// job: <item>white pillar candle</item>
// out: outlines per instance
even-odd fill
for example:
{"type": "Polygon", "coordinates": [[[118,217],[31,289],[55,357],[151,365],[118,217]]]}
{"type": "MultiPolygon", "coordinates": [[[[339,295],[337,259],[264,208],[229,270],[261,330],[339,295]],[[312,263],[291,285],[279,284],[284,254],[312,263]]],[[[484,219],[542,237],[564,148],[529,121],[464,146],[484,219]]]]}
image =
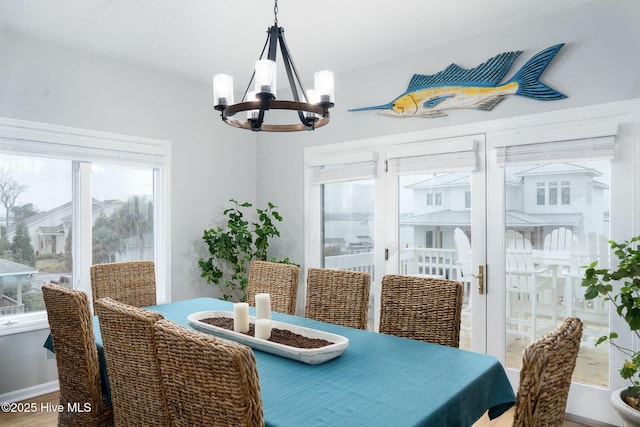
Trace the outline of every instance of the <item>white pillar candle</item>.
{"type": "Polygon", "coordinates": [[[270,338],[271,334],[271,319],[255,319],[255,338],[262,339],[266,340],[270,338]]]}
{"type": "Polygon", "coordinates": [[[247,303],[235,303],[234,306],[234,331],[236,332],[245,333],[249,331],[249,312],[247,303]]]}
{"type": "Polygon", "coordinates": [[[270,294],[266,293],[259,293],[255,295],[256,315],[256,319],[271,319],[270,296],[270,294]]]}

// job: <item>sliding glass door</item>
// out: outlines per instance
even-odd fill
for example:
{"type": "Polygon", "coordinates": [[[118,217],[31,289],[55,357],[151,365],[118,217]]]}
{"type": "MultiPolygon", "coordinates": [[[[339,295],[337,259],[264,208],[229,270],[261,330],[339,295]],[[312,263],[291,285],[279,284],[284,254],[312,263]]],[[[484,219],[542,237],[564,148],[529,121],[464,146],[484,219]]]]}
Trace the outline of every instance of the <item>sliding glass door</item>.
{"type": "MultiPolygon", "coordinates": [[[[634,183],[640,181],[640,154],[637,119],[640,115],[640,101],[636,106],[621,105],[507,120],[382,138],[305,149],[305,266],[335,266],[340,257],[367,258],[367,262],[353,262],[347,269],[371,264],[373,309],[370,326],[377,331],[379,315],[379,286],[385,273],[439,277],[462,281],[464,290],[460,348],[489,353],[503,362],[515,390],[518,386],[523,348],[556,327],[567,316],[578,316],[585,325],[567,408],[569,413],[611,424],[618,422],[609,402],[610,392],[625,385],[617,373],[624,357],[617,350],[604,345],[594,345],[599,336],[626,329],[604,300],[585,301],[581,281],[585,265],[597,260],[600,267],[614,264],[607,240],[626,240],[640,231],[640,193],[634,183]]],[[[631,335],[621,337],[623,345],[632,347],[631,335]]]]}
{"type": "Polygon", "coordinates": [[[386,233],[392,243],[384,270],[388,273],[459,280],[463,285],[463,301],[460,348],[484,352],[486,339],[484,335],[486,330],[484,322],[485,300],[483,296],[484,279],[482,274],[485,264],[485,235],[484,228],[485,206],[484,135],[475,135],[470,137],[405,144],[387,149],[388,172],[386,176],[387,186],[387,217],[394,220],[389,222],[386,233]]]}

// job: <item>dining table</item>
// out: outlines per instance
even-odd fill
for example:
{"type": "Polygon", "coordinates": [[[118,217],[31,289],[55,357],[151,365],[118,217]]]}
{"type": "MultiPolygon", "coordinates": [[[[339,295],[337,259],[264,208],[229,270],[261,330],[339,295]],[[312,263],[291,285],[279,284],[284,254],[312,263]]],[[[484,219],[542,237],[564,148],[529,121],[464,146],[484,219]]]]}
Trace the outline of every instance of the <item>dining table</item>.
{"type": "MultiPolygon", "coordinates": [[[[487,411],[490,418],[498,417],[515,403],[515,393],[499,360],[491,355],[322,322],[302,317],[272,312],[272,320],[339,335],[349,340],[347,348],[337,357],[319,364],[310,364],[254,349],[258,373],[265,425],[272,426],[470,426],[487,411]]],[[[159,312],[166,318],[186,327],[191,327],[187,316],[201,311],[228,311],[232,317],[234,303],[214,298],[202,297],[153,306],[145,308],[159,312]]],[[[94,317],[94,330],[104,378],[108,381],[98,321],[94,317]]],[[[53,351],[52,343],[49,339],[44,346],[53,351]]],[[[249,307],[250,314],[255,316],[255,308],[249,307]]]]}

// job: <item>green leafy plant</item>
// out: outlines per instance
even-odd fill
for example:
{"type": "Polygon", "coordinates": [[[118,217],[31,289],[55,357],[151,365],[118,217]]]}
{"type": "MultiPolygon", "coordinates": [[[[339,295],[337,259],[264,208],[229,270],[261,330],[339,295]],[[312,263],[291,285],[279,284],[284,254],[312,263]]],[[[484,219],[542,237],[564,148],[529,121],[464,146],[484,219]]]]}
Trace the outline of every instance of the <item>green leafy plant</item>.
{"type": "MultiPolygon", "coordinates": [[[[592,262],[586,270],[582,282],[582,286],[586,287],[585,298],[589,300],[599,297],[603,297],[605,301],[611,301],[615,307],[617,313],[627,324],[631,332],[635,334],[636,338],[640,340],[640,250],[636,242],[640,241],[639,235],[621,243],[610,240],[609,243],[619,261],[617,269],[597,268],[597,262],[592,262]],[[619,290],[615,289],[612,282],[621,281],[619,290]]],[[[608,335],[602,336],[596,341],[596,345],[608,342],[625,355],[625,361],[619,371],[621,377],[631,383],[626,394],[626,403],[640,411],[640,352],[624,347],[617,342],[618,333],[611,331],[608,335]]]]}
{"type": "MultiPolygon", "coordinates": [[[[269,201],[266,209],[257,209],[257,221],[250,224],[245,218],[243,209],[253,207],[249,202],[240,203],[233,199],[229,199],[233,206],[223,211],[223,215],[227,217],[226,228],[218,227],[204,230],[203,239],[209,249],[209,257],[205,259],[200,259],[198,263],[202,271],[201,276],[206,278],[208,283],[212,283],[223,286],[223,298],[227,300],[237,298],[243,301],[246,300],[246,291],[248,283],[248,269],[252,260],[267,260],[267,251],[271,238],[280,235],[275,222],[283,220],[280,214],[275,210],[276,206],[269,201]]],[[[284,262],[289,262],[287,258],[284,262]]]]}

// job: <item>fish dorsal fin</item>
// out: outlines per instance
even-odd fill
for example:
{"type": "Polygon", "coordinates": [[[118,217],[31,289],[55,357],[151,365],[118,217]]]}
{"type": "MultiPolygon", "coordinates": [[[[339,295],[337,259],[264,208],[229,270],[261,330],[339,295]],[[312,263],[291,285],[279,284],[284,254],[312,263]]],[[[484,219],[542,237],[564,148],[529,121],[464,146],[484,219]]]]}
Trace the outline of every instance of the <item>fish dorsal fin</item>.
{"type": "Polygon", "coordinates": [[[505,52],[497,55],[472,69],[465,69],[455,64],[451,64],[443,70],[433,75],[426,75],[414,74],[410,82],[407,90],[408,92],[427,87],[441,85],[460,84],[488,85],[497,86],[508,72],[516,58],[523,52],[521,51],[515,51],[513,52],[505,52]]]}

